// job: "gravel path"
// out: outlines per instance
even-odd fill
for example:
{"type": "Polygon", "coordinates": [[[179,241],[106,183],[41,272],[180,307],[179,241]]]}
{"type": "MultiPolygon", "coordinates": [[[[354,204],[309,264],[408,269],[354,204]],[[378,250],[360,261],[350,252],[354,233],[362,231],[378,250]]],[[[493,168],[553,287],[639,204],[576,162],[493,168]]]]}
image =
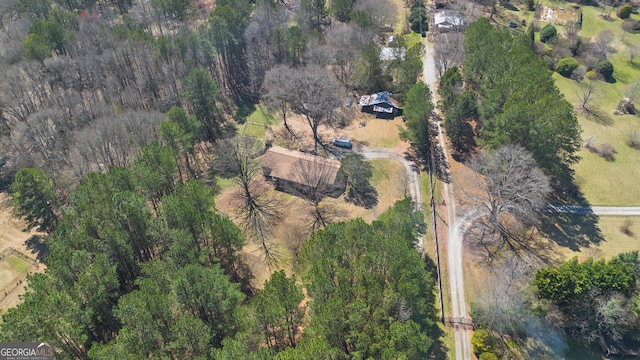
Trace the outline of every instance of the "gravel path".
{"type": "MultiPolygon", "coordinates": [[[[414,163],[406,159],[394,149],[382,148],[371,148],[362,146],[356,151],[366,159],[373,159],[388,158],[397,160],[405,169],[407,176],[410,195],[413,201],[416,211],[422,211],[422,196],[420,180],[414,163]]],[[[423,240],[421,236],[418,240],[418,250],[422,255],[423,249],[423,240]]]]}

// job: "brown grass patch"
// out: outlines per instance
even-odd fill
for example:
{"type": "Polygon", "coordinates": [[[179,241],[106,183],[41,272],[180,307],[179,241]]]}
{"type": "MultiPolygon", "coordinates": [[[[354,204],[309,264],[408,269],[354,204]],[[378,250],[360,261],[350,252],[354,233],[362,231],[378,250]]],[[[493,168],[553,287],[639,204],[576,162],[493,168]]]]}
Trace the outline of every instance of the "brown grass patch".
{"type": "MultiPolygon", "coordinates": [[[[307,216],[308,203],[304,199],[280,192],[276,192],[282,201],[282,219],[274,228],[271,241],[273,249],[278,255],[279,262],[276,267],[269,267],[264,261],[260,245],[248,239],[247,243],[240,253],[241,258],[250,266],[254,276],[252,283],[256,287],[261,288],[272,272],[283,268],[288,274],[292,273],[295,265],[297,252],[307,239],[310,233],[309,220],[307,216]]],[[[326,197],[322,203],[332,208],[343,215],[342,220],[347,220],[359,217],[370,223],[398,200],[404,197],[404,191],[401,180],[404,173],[404,167],[396,161],[391,159],[371,160],[374,170],[372,183],[378,192],[378,204],[371,209],[365,209],[351,204],[345,203],[343,195],[336,199],[326,197]]],[[[216,197],[216,209],[236,222],[233,195],[238,189],[234,186],[226,189],[216,197]]],[[[275,191],[272,187],[270,191],[275,191]]]]}

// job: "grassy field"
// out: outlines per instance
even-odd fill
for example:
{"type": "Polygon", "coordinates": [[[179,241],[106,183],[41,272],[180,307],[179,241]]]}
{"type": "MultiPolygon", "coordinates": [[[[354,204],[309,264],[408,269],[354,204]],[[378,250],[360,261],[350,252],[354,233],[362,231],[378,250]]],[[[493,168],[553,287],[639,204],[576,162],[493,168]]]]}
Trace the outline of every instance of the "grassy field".
{"type": "Polygon", "coordinates": [[[25,272],[30,268],[31,264],[23,259],[20,258],[12,255],[13,256],[9,256],[6,260],[9,265],[14,272],[20,274],[25,272]]]}
{"type": "Polygon", "coordinates": [[[14,285],[14,280],[28,270],[30,266],[28,262],[14,255],[7,256],[7,258],[0,262],[0,289],[14,285]]]}
{"type": "Polygon", "coordinates": [[[265,137],[267,129],[271,126],[281,121],[281,119],[277,118],[265,108],[261,105],[258,105],[257,109],[247,117],[245,123],[238,126],[238,134],[243,134],[247,136],[262,139],[265,137]]]}
{"type": "MultiPolygon", "coordinates": [[[[578,113],[578,119],[582,128],[582,138],[593,137],[598,145],[605,143],[612,145],[616,152],[614,161],[609,162],[595,154],[583,149],[579,153],[581,160],[574,167],[576,178],[584,194],[592,205],[615,206],[640,206],[640,184],[637,180],[640,175],[640,151],[630,148],[626,143],[630,130],[640,131],[640,117],[631,115],[617,116],[611,113],[624,96],[628,86],[635,81],[640,80],[640,59],[631,64],[626,50],[628,44],[640,44],[640,34],[627,34],[621,29],[622,20],[616,17],[614,8],[611,12],[600,7],[582,6],[583,19],[582,28],[579,33],[583,38],[591,38],[604,31],[610,31],[616,39],[611,45],[617,50],[610,57],[615,69],[614,75],[615,81],[598,81],[595,99],[593,104],[604,116],[598,119],[578,113]],[[602,14],[610,14],[612,18],[604,19],[602,14]]],[[[575,105],[579,102],[580,83],[563,77],[556,73],[554,76],[557,86],[569,102],[575,105]]],[[[499,19],[506,19],[517,17],[531,23],[533,13],[526,11],[514,12],[501,9],[499,19]]],[[[542,0],[540,4],[567,8],[574,5],[573,3],[564,3],[542,0]]],[[[555,25],[560,33],[564,32],[562,25],[555,25]]],[[[640,20],[640,15],[632,14],[633,19],[640,20]]]]}

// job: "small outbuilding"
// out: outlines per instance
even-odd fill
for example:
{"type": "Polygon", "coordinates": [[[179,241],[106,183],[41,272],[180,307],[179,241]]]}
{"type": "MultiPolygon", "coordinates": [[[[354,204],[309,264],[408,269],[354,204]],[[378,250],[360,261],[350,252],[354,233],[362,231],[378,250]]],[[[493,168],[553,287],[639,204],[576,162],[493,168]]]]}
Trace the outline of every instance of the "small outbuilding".
{"type": "Polygon", "coordinates": [[[361,96],[359,104],[363,113],[364,112],[375,114],[377,118],[392,119],[397,116],[401,116],[403,111],[396,100],[393,99],[388,91],[385,91],[373,94],[361,96]]]}
{"type": "Polygon", "coordinates": [[[460,15],[446,11],[442,11],[434,14],[434,24],[436,28],[440,31],[450,31],[462,28],[464,25],[464,16],[460,15]]]}
{"type": "Polygon", "coordinates": [[[305,198],[329,196],[337,198],[344,192],[346,184],[339,174],[341,163],[337,160],[324,158],[319,156],[274,146],[268,149],[262,159],[262,167],[265,178],[274,183],[276,190],[305,198]]]}

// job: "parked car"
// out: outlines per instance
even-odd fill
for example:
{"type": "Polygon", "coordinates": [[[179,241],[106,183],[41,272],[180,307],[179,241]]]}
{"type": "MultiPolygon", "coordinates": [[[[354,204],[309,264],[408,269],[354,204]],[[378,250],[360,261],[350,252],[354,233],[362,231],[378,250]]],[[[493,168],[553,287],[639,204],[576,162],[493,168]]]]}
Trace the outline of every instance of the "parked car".
{"type": "Polygon", "coordinates": [[[352,149],[352,144],[351,139],[347,138],[338,137],[332,141],[332,143],[334,146],[346,149],[352,149]]]}
{"type": "Polygon", "coordinates": [[[511,28],[517,28],[518,26],[518,24],[516,22],[510,21],[509,26],[511,28]]]}
{"type": "Polygon", "coordinates": [[[426,31],[423,30],[421,33],[421,35],[424,39],[426,36],[426,31]]]}

